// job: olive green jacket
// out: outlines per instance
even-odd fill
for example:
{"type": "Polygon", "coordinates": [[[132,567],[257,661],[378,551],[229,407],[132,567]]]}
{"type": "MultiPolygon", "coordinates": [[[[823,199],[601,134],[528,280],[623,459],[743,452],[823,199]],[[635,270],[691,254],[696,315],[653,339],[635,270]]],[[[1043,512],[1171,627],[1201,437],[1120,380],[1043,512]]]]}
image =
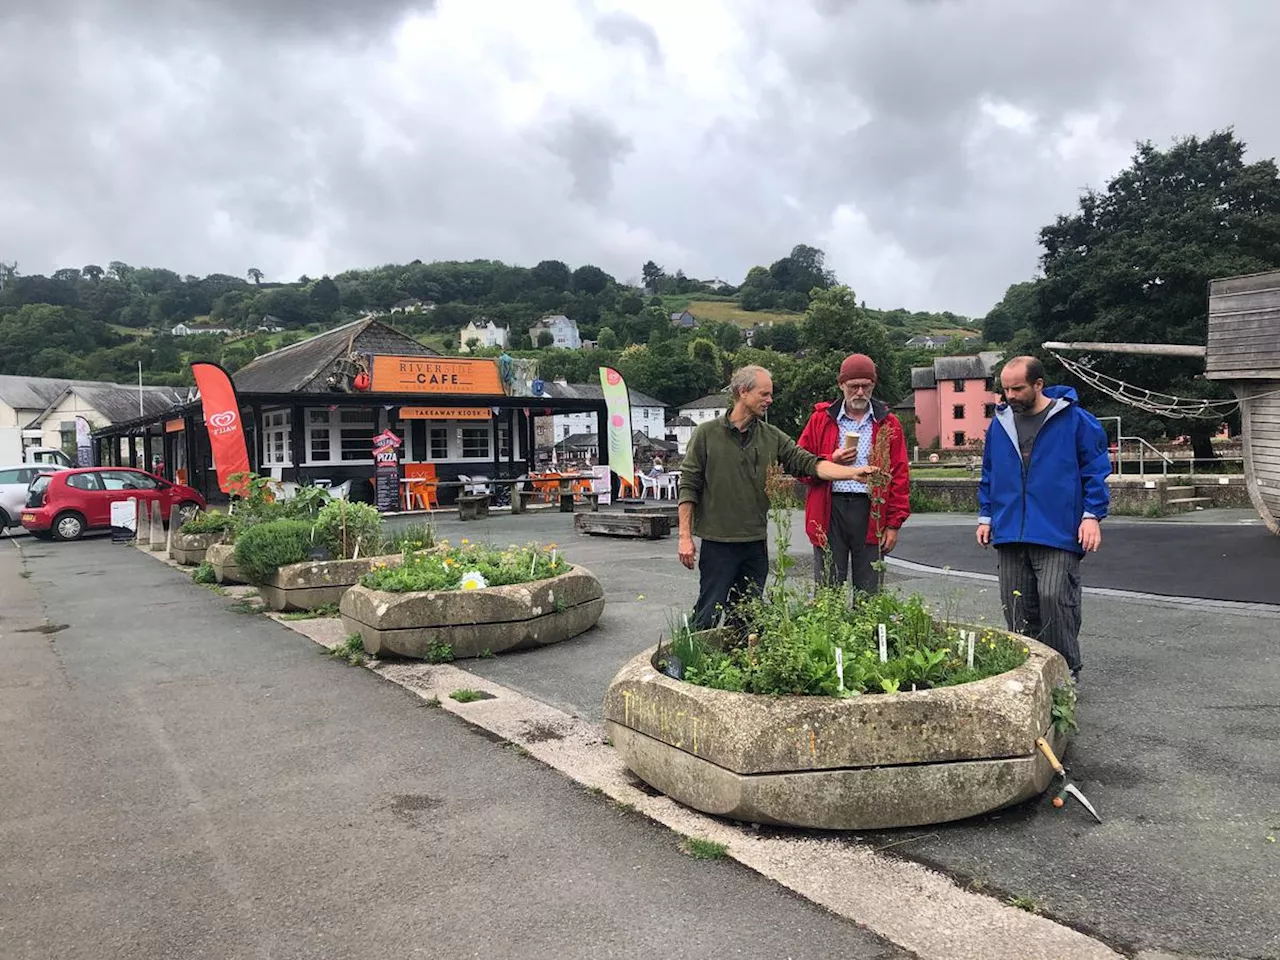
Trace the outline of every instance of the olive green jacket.
{"type": "Polygon", "coordinates": [[[756,419],[744,432],[733,426],[727,414],[698,425],[691,438],[680,469],[679,504],[694,503],[694,534],[703,539],[727,542],[751,542],[767,538],[769,501],[765,486],[766,472],[771,463],[779,463],[793,477],[816,477],[819,458],[803,449],[776,427],[756,419]]]}

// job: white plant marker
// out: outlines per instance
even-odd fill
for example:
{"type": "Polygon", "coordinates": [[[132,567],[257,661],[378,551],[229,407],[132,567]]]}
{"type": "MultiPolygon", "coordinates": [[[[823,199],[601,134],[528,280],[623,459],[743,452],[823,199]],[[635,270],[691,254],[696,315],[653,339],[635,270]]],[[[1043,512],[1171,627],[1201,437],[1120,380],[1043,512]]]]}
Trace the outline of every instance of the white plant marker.
{"type": "Polygon", "coordinates": [[[554,547],[551,552],[551,564],[554,569],[556,563],[557,551],[554,547]]]}
{"type": "Polygon", "coordinates": [[[887,663],[887,628],[883,622],[878,625],[878,638],[880,662],[887,663]]]}
{"type": "Polygon", "coordinates": [[[976,637],[976,631],[969,630],[967,637],[967,667],[973,670],[974,662],[974,656],[976,637]]]}
{"type": "Polygon", "coordinates": [[[843,650],[838,645],[835,649],[835,662],[838,680],[838,688],[841,692],[845,689],[844,684],[844,667],[843,650]]]}

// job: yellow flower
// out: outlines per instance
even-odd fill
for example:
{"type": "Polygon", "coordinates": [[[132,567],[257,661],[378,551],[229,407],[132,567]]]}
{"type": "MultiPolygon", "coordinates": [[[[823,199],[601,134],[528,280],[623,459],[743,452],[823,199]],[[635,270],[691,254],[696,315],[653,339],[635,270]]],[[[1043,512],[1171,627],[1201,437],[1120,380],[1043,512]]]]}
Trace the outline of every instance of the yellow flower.
{"type": "Polygon", "coordinates": [[[475,590],[487,587],[487,583],[484,577],[477,571],[471,571],[463,577],[460,587],[463,590],[475,590]]]}
{"type": "Polygon", "coordinates": [[[1022,648],[1022,652],[1025,656],[1025,654],[1029,654],[1029,648],[1025,647],[1022,648]]]}
{"type": "Polygon", "coordinates": [[[465,538],[463,538],[459,541],[462,545],[466,545],[470,543],[469,539],[465,538]]]}
{"type": "Polygon", "coordinates": [[[1020,591],[1019,590],[1015,590],[1011,592],[1014,597],[1021,597],[1022,595],[1020,591]]]}
{"type": "Polygon", "coordinates": [[[643,601],[646,597],[642,594],[638,594],[636,599],[639,601],[643,601]]]}
{"type": "Polygon", "coordinates": [[[450,567],[454,564],[453,558],[446,557],[443,562],[445,566],[450,567]]]}

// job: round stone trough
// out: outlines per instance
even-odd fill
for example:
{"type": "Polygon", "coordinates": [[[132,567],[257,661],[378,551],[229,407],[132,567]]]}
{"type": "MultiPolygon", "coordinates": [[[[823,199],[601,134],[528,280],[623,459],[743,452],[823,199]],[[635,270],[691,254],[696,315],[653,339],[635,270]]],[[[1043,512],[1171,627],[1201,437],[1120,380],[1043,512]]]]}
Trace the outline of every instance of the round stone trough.
{"type": "Polygon", "coordinates": [[[241,575],[235,562],[234,553],[235,548],[233,543],[219,542],[211,545],[207,548],[204,559],[209,563],[214,573],[215,579],[218,584],[241,584],[245,582],[241,575]]]}
{"type": "Polygon", "coordinates": [[[184,533],[176,530],[171,537],[170,555],[178,563],[185,566],[197,566],[205,560],[207,550],[216,544],[221,543],[225,535],[223,531],[203,533],[184,533]]]}
{"type": "Polygon", "coordinates": [[[359,584],[345,591],[339,609],[347,629],[361,634],[365,651],[374,656],[396,655],[425,660],[434,646],[449,645],[456,659],[543,646],[569,639],[595,626],[604,608],[604,592],[598,580],[587,569],[573,564],[563,573],[549,579],[465,591],[457,590],[396,593],[371,589],[359,584]]]}
{"type": "Polygon", "coordinates": [[[1030,798],[1046,789],[1054,773],[1034,742],[1043,735],[1060,754],[1067,738],[1052,729],[1052,691],[1069,680],[1066,661],[1048,646],[1021,637],[1031,653],[1025,663],[1011,671],[973,683],[917,691],[838,698],[814,696],[767,696],[710,689],[668,677],[653,667],[656,648],[629,661],[613,679],[604,699],[605,730],[630,771],[673,800],[706,813],[747,822],[836,830],[884,829],[953,821],[989,812],[1030,798]]]}

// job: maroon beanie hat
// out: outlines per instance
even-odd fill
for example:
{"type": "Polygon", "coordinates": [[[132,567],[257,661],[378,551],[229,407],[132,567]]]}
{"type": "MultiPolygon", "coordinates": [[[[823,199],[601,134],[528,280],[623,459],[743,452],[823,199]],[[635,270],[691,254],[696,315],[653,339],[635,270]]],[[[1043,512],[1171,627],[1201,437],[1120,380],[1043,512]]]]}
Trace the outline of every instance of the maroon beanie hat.
{"type": "Polygon", "coordinates": [[[845,359],[841,365],[839,373],[838,382],[843,382],[856,379],[867,379],[874,382],[878,380],[875,364],[870,357],[864,354],[852,354],[845,359]]]}

